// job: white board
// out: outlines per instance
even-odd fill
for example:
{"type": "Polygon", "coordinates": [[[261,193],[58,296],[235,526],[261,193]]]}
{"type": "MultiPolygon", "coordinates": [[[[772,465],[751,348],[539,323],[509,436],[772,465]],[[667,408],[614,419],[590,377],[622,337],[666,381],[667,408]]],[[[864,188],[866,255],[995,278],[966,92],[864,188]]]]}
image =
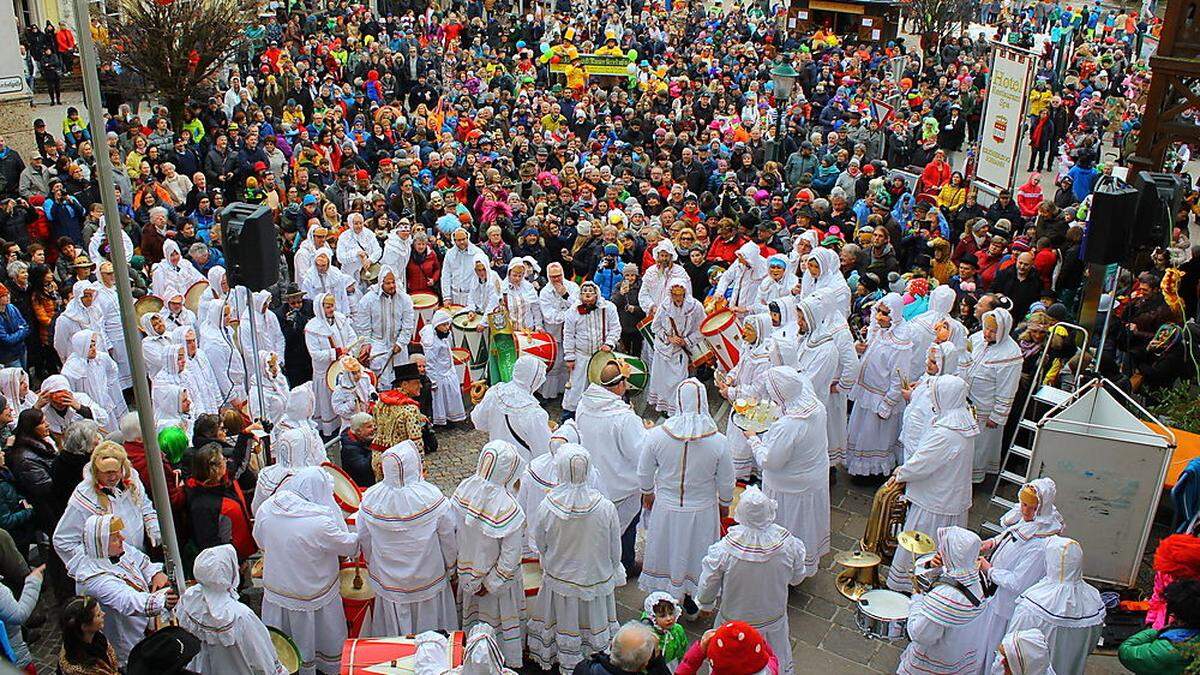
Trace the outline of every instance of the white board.
{"type": "Polygon", "coordinates": [[[1052,418],[1044,420],[1035,440],[1030,465],[1030,478],[1050,476],[1057,485],[1056,505],[1066,524],[1066,535],[1079,541],[1084,551],[1084,577],[1120,586],[1131,586],[1135,583],[1170,459],[1171,449],[1167,440],[1151,431],[1104,388],[1093,388],[1052,418]]]}
{"type": "Polygon", "coordinates": [[[1014,169],[1019,156],[1021,133],[1026,101],[1032,80],[1035,57],[1030,53],[994,43],[991,73],[980,134],[981,145],[976,178],[999,188],[1012,188],[1014,169]]]}

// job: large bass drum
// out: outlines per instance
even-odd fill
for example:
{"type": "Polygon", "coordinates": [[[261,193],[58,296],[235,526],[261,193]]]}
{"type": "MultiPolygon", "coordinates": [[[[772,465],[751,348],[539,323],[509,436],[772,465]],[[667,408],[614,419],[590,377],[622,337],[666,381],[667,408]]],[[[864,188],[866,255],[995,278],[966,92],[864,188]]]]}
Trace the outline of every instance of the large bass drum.
{"type": "Polygon", "coordinates": [[[743,346],[740,330],[740,322],[734,312],[728,309],[720,309],[709,314],[702,322],[700,326],[700,332],[711,348],[718,364],[722,370],[727,372],[733,369],[739,361],[743,346]]]}

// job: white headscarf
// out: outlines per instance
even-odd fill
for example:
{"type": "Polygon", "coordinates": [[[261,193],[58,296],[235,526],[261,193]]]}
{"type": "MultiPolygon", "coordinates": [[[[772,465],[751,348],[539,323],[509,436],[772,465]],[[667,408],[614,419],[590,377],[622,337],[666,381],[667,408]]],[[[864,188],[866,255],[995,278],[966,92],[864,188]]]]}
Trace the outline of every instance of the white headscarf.
{"type": "MultiPolygon", "coordinates": [[[[841,272],[840,259],[837,253],[830,249],[816,246],[808,258],[819,266],[819,275],[812,283],[810,292],[826,292],[841,297],[849,295],[849,287],[841,272]]],[[[806,276],[811,277],[805,270],[806,276]]]]}
{"type": "Polygon", "coordinates": [[[276,502],[276,513],[282,516],[300,517],[315,516],[326,516],[332,519],[340,529],[346,530],[346,526],[341,509],[334,500],[334,482],[332,476],[323,467],[311,466],[299,469],[282,483],[268,502],[276,502]]]}
{"type": "Polygon", "coordinates": [[[551,433],[550,440],[550,452],[554,452],[565,443],[581,444],[577,423],[573,418],[565,421],[556,429],[551,433]]]}
{"type": "Polygon", "coordinates": [[[730,528],[725,539],[731,547],[731,552],[734,557],[751,562],[761,562],[767,560],[786,544],[791,535],[785,527],[775,524],[778,503],[767,496],[756,486],[745,488],[739,500],[735,518],[738,524],[730,528]]]}
{"type": "Polygon", "coordinates": [[[776,366],[768,370],[765,377],[765,388],[771,400],[779,405],[784,417],[806,418],[821,409],[822,405],[816,396],[808,377],[798,372],[795,368],[788,366],[776,366]]]}
{"type": "Polygon", "coordinates": [[[186,589],[182,596],[177,614],[181,626],[203,641],[228,647],[235,645],[240,637],[232,628],[241,611],[237,592],[240,582],[238,559],[236,550],[231,544],[223,544],[202,550],[195,559],[193,568],[196,584],[186,589]]]}
{"type": "Polygon", "coordinates": [[[657,243],[653,250],[653,255],[656,260],[659,253],[664,252],[669,253],[673,263],[676,260],[678,255],[674,245],[669,239],[664,238],[657,243]]]}
{"type": "Polygon", "coordinates": [[[958,373],[958,365],[962,352],[951,342],[947,341],[942,343],[936,343],[930,346],[928,355],[933,357],[938,367],[938,375],[952,375],[958,373]]]}
{"type": "Polygon", "coordinates": [[[281,440],[285,432],[295,429],[305,434],[307,442],[302,450],[303,456],[291,456],[291,445],[277,442],[272,446],[275,450],[275,464],[287,467],[314,466],[326,461],[325,451],[312,416],[315,409],[315,397],[310,380],[294,388],[289,392],[285,413],[273,433],[278,434],[274,441],[281,440]],[[315,438],[315,444],[311,441],[315,438]]]}
{"type": "Polygon", "coordinates": [[[493,387],[494,393],[490,395],[495,398],[503,414],[517,414],[532,407],[542,407],[540,403],[532,393],[540,388],[546,377],[546,365],[542,360],[529,354],[521,354],[513,365],[511,381],[498,384],[493,387]]]}
{"type": "Polygon", "coordinates": [[[736,255],[738,255],[745,260],[744,264],[751,274],[751,278],[757,282],[766,276],[767,272],[767,262],[763,259],[759,245],[753,242],[746,242],[736,251],[736,255]]]}
{"type": "Polygon", "coordinates": [[[885,296],[877,302],[886,306],[890,311],[891,326],[885,330],[878,324],[876,311],[872,308],[870,319],[870,326],[868,332],[868,342],[873,342],[876,336],[895,336],[893,340],[897,340],[904,334],[901,329],[905,322],[903,315],[903,309],[904,305],[902,296],[893,292],[885,296]]]}
{"type": "Polygon", "coordinates": [[[682,441],[689,441],[707,437],[717,433],[718,428],[709,411],[706,388],[697,378],[687,378],[680,383],[675,392],[675,402],[678,413],[663,423],[662,428],[672,438],[682,441]]]}
{"type": "MultiPolygon", "coordinates": [[[[981,353],[974,355],[971,367],[965,378],[968,382],[973,381],[976,372],[980,367],[1020,356],[1020,347],[1012,337],[1013,319],[1009,311],[1003,308],[997,308],[985,313],[981,319],[981,325],[985,325],[990,317],[997,322],[997,341],[993,344],[983,341],[983,349],[981,353]]],[[[984,333],[982,328],[979,333],[984,333]]]]}
{"type": "Polygon", "coordinates": [[[1042,477],[1025,484],[1037,493],[1038,501],[1038,508],[1033,520],[1029,521],[1023,520],[1019,503],[1013,506],[1001,519],[1001,525],[1018,537],[1026,541],[1034,537],[1044,537],[1060,534],[1066,525],[1054,504],[1056,493],[1056,485],[1052,478],[1042,477]]]}
{"type": "Polygon", "coordinates": [[[62,314],[82,325],[90,325],[98,327],[103,323],[103,313],[95,299],[89,307],[85,307],[82,303],[83,294],[88,291],[96,291],[96,284],[85,280],[75,281],[72,287],[72,297],[62,314]]]}
{"type": "Polygon", "coordinates": [[[934,414],[931,425],[956,431],[966,437],[972,437],[980,434],[975,416],[970,409],[967,402],[969,387],[965,381],[955,375],[940,375],[929,380],[930,398],[934,414]]]}
{"type": "Polygon", "coordinates": [[[1077,541],[1059,536],[1053,536],[1046,540],[1045,552],[1046,576],[1023,593],[1019,601],[1044,621],[1055,626],[1065,628],[1080,628],[1103,624],[1106,612],[1099,591],[1082,580],[1083,551],[1077,541]]]}
{"type": "Polygon", "coordinates": [[[453,503],[467,525],[476,527],[486,536],[497,539],[519,530],[525,522],[526,517],[514,495],[514,486],[520,478],[524,468],[519,451],[509,442],[497,439],[487,443],[480,452],[476,472],[461,482],[452,496],[453,503]]]}
{"type": "Polygon", "coordinates": [[[811,296],[803,299],[797,304],[797,312],[804,317],[808,330],[803,337],[806,346],[811,348],[819,346],[833,339],[832,327],[826,319],[831,310],[823,296],[811,296]]]}
{"type": "Polygon", "coordinates": [[[590,454],[582,446],[570,443],[566,443],[559,447],[555,455],[558,483],[545,496],[544,503],[551,514],[560,519],[565,520],[582,517],[592,512],[604,499],[600,491],[590,484],[591,468],[590,454]]]}
{"type": "Polygon", "coordinates": [[[413,530],[435,527],[437,519],[447,501],[439,489],[425,480],[422,471],[422,459],[414,443],[410,440],[406,440],[384,451],[382,458],[383,480],[367,489],[361,500],[359,517],[361,521],[369,520],[380,528],[390,530],[413,530]]]}
{"type": "Polygon", "coordinates": [[[503,655],[495,636],[494,628],[485,623],[477,623],[471,630],[466,641],[463,664],[458,670],[461,675],[499,675],[512,672],[504,668],[503,655]]]}
{"type": "Polygon", "coordinates": [[[217,298],[225,297],[221,287],[223,281],[226,277],[226,269],[222,266],[218,265],[209,269],[207,273],[207,278],[209,285],[209,291],[217,298]]]}
{"type": "Polygon", "coordinates": [[[36,396],[29,387],[28,375],[23,369],[14,367],[0,369],[0,392],[6,399],[13,410],[14,423],[20,412],[33,406],[36,402],[36,396]],[[23,381],[27,390],[24,398],[19,394],[23,381]]]}
{"type": "Polygon", "coordinates": [[[1050,659],[1049,648],[1042,633],[1036,629],[1028,629],[1007,634],[1002,640],[993,662],[992,673],[1006,673],[1002,664],[1007,664],[1008,671],[1012,675],[1055,675],[1050,659]]]}

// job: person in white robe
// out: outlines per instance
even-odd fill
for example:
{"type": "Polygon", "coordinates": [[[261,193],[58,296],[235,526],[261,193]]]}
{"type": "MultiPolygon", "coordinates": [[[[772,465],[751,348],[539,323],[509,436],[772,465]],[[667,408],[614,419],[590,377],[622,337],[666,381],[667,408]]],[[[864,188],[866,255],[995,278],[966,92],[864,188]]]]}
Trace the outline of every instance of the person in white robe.
{"type": "Polygon", "coordinates": [[[943,527],[935,533],[939,562],[943,570],[943,580],[953,580],[956,584],[938,583],[927,593],[915,595],[909,609],[907,632],[910,642],[902,654],[897,671],[900,675],[964,675],[976,672],[981,663],[990,663],[990,653],[980,652],[980,641],[984,631],[982,615],[989,600],[984,597],[977,564],[981,543],[977,534],[960,527],[943,527]]]}
{"type": "MultiPolygon", "coordinates": [[[[217,413],[222,401],[217,378],[205,352],[199,348],[198,332],[190,326],[183,326],[175,329],[172,333],[172,338],[183,347],[186,362],[182,373],[197,413],[217,413]]],[[[176,351],[174,362],[176,369],[178,368],[178,354],[176,351]]],[[[168,361],[168,369],[172,362],[168,361]]],[[[180,371],[176,371],[177,377],[180,371]]]]}
{"type": "Polygon", "coordinates": [[[115,422],[107,419],[107,410],[90,399],[85,393],[73,391],[66,377],[62,375],[51,375],[44,380],[39,390],[39,397],[45,399],[47,403],[41,408],[47,424],[54,438],[59,438],[73,422],[84,419],[92,419],[105,430],[116,429],[115,422]]]}
{"type": "Polygon", "coordinates": [[[896,465],[904,401],[901,393],[911,356],[911,344],[904,335],[901,296],[890,292],[874,307],[872,324],[862,357],[858,376],[848,397],[855,402],[850,418],[845,467],[853,477],[875,474],[890,474],[896,465]]]}
{"type": "Polygon", "coordinates": [[[248,394],[250,411],[254,419],[276,421],[281,419],[285,413],[290,392],[279,355],[272,351],[260,350],[258,361],[260,368],[251,379],[248,394]]]}
{"type": "Polygon", "coordinates": [[[121,445],[105,440],[96,447],[79,483],[69,497],[66,508],[53,534],[53,545],[61,560],[67,563],[68,573],[77,576],[71,562],[81,553],[85,536],[84,522],[91,516],[109,514],[119,516],[123,522],[122,536],[127,545],[145,551],[161,542],[158,518],[151,500],[121,445]]]}
{"type": "Polygon", "coordinates": [[[125,664],[133,647],[144,638],[150,619],[174,607],[178,599],[160,563],[154,563],[141,551],[125,542],[122,535],[123,519],[113,514],[90,515],[81,525],[82,540],[78,552],[68,565],[76,581],[77,593],[95,598],[104,612],[104,634],[115,653],[119,664],[125,664]]]}
{"type": "Polygon", "coordinates": [[[767,261],[767,275],[760,284],[757,295],[757,303],[754,309],[754,313],[767,313],[769,303],[784,297],[790,296],[797,285],[795,276],[787,274],[787,260],[784,256],[777,254],[770,257],[767,261]]]}
{"type": "Polygon", "coordinates": [[[113,422],[120,419],[128,410],[121,391],[119,371],[117,364],[107,353],[101,350],[101,337],[91,330],[82,330],[71,338],[72,352],[62,367],[61,374],[66,377],[73,391],[84,393],[103,410],[107,423],[98,421],[107,429],[112,430],[116,427],[113,422]]]}
{"type": "Polygon", "coordinates": [[[450,583],[458,555],[455,515],[450,503],[436,486],[425,480],[420,452],[412,442],[406,440],[386,450],[381,459],[383,480],[368,488],[362,498],[356,526],[375,598],[368,635],[381,637],[412,634],[430,630],[452,630],[458,627],[457,609],[450,583]]]}
{"type": "MultiPolygon", "coordinates": [[[[168,330],[173,332],[177,328],[183,327],[196,328],[198,323],[198,318],[195,312],[185,306],[183,291],[176,288],[169,288],[164,299],[164,307],[159,312],[167,326],[168,330]]],[[[210,299],[201,302],[221,302],[224,300],[214,299],[210,299]]]]}
{"type": "Polygon", "coordinates": [[[459,228],[452,233],[453,246],[445,252],[442,262],[441,291],[443,302],[462,306],[469,306],[468,295],[476,282],[475,261],[482,257],[486,262],[486,257],[480,249],[469,241],[467,229],[459,228]]]}
{"type": "Polygon", "coordinates": [[[720,604],[713,626],[720,626],[729,621],[743,621],[754,627],[771,646],[779,662],[779,674],[788,675],[794,672],[788,615],[789,586],[797,585],[817,571],[804,562],[809,557],[801,540],[777,523],[777,504],[756,487],[751,486],[742,493],[735,516],[737,524],[729,528],[727,534],[709,548],[702,562],[697,601],[701,610],[709,614],[720,604]]]}
{"type": "Polygon", "coordinates": [[[0,393],[12,408],[13,412],[13,421],[11,425],[15,428],[15,422],[22,411],[34,407],[38,401],[38,396],[30,389],[28,373],[23,369],[15,367],[0,368],[0,393]]]}
{"type": "Polygon", "coordinates": [[[346,315],[337,310],[334,296],[324,293],[318,295],[314,304],[315,316],[309,320],[304,329],[306,345],[313,363],[313,390],[316,400],[316,422],[321,433],[328,436],[338,431],[339,421],[332,408],[331,390],[326,381],[325,374],[333,362],[345,353],[357,337],[346,315]]]}
{"type": "MultiPolygon", "coordinates": [[[[240,290],[236,295],[241,332],[244,336],[241,341],[243,349],[247,351],[247,360],[250,361],[249,350],[254,350],[258,353],[269,353],[284,354],[286,346],[278,316],[270,310],[271,293],[266,290],[254,292],[249,307],[245,306],[244,298],[245,290],[240,290]]],[[[260,363],[256,360],[250,367],[253,372],[260,368],[260,363]]]]}
{"type": "Polygon", "coordinates": [[[947,341],[933,343],[926,351],[926,360],[920,379],[901,390],[906,402],[902,419],[900,440],[903,451],[901,463],[905,462],[914,454],[934,418],[929,386],[933,379],[941,375],[958,375],[958,362],[961,351],[952,343],[947,341]]]}
{"type": "Polygon", "coordinates": [[[788,295],[768,303],[768,315],[771,320],[771,339],[778,342],[797,342],[797,301],[795,296],[788,295]]]}
{"type": "Polygon", "coordinates": [[[581,398],[575,418],[581,445],[592,453],[592,463],[599,477],[601,491],[616,506],[622,529],[622,561],[628,576],[634,576],[636,531],[642,505],[640,497],[640,482],[636,471],[647,435],[647,424],[623,398],[628,386],[624,376],[617,364],[609,363],[600,372],[600,382],[588,385],[581,398]]]}
{"type": "MultiPolygon", "coordinates": [[[[670,239],[664,238],[657,243],[653,250],[654,263],[644,273],[638,296],[638,305],[646,316],[652,320],[655,312],[669,301],[669,288],[675,282],[684,283],[686,288],[690,288],[690,280],[684,267],[677,263],[677,254],[674,244],[670,239]]],[[[641,357],[649,368],[653,363],[653,347],[647,342],[643,342],[641,357]]]]}
{"type": "MultiPolygon", "coordinates": [[[[247,363],[243,356],[240,331],[235,332],[235,315],[230,305],[224,302],[215,302],[207,304],[200,320],[198,330],[199,347],[203,350],[215,376],[219,405],[224,405],[246,397],[246,373],[247,363]]],[[[244,332],[249,338],[249,329],[244,332]]]]}
{"type": "Polygon", "coordinates": [[[816,247],[805,261],[803,280],[800,297],[806,298],[812,295],[831,296],[830,307],[844,316],[850,312],[851,290],[841,270],[839,256],[835,251],[821,247],[816,247]]]}
{"type": "Polygon", "coordinates": [[[177,384],[159,383],[152,388],[152,401],[154,409],[156,431],[160,432],[169,427],[177,427],[184,431],[187,437],[191,439],[195,418],[192,413],[192,402],[187,390],[177,384]]]}
{"type": "Polygon", "coordinates": [[[1030,587],[1018,598],[1008,629],[1009,635],[1034,628],[1044,635],[1054,671],[1060,675],[1084,675],[1088,655],[1097,644],[1105,621],[1106,609],[1099,591],[1082,579],[1083,550],[1077,541],[1060,536],[1054,536],[1047,539],[1045,546],[1045,575],[1042,580],[1030,587]]]}
{"type": "Polygon", "coordinates": [[[341,510],[333,501],[333,478],[321,467],[307,467],[298,471],[262,504],[256,516],[252,535],[263,552],[263,595],[261,615],[264,623],[277,628],[292,638],[301,653],[301,675],[314,675],[318,670],[327,673],[337,672],[347,629],[339,582],[339,556],[350,557],[358,551],[357,535],[347,529],[341,510]]]}
{"type": "Polygon", "coordinates": [[[371,347],[370,363],[366,364],[378,377],[378,388],[385,390],[394,386],[395,367],[409,362],[408,348],[415,332],[416,316],[411,299],[402,289],[403,274],[390,267],[381,266],[378,283],[369,290],[358,304],[354,316],[356,333],[368,340],[371,347]]]}
{"type": "Polygon", "coordinates": [[[1011,632],[1005,636],[997,650],[991,663],[989,672],[993,675],[1056,675],[1060,672],[1052,664],[1047,638],[1037,628],[1011,632]]]}
{"type": "Polygon", "coordinates": [[[489,388],[480,402],[472,410],[470,416],[475,429],[486,431],[490,440],[501,439],[511,443],[522,453],[522,457],[526,462],[549,452],[550,434],[548,414],[534,395],[545,379],[546,367],[544,361],[529,354],[521,354],[513,365],[511,382],[503,382],[489,388]]]}
{"type": "MultiPolygon", "coordinates": [[[[575,420],[571,419],[565,421],[551,433],[548,445],[549,451],[533,458],[529,463],[521,480],[518,492],[518,500],[525,513],[536,513],[546,494],[559,483],[558,473],[555,456],[557,448],[567,443],[580,445],[580,439],[575,420]]],[[[537,558],[539,554],[531,532],[527,530],[526,547],[522,558],[537,558]]],[[[589,459],[590,476],[588,486],[599,489],[600,484],[599,475],[589,459]]]]}
{"type": "Polygon", "coordinates": [[[346,218],[349,227],[338,235],[336,246],[336,258],[342,272],[356,282],[360,282],[362,269],[370,269],[372,264],[380,261],[383,252],[375,232],[365,225],[365,219],[361,213],[350,213],[346,218]]]}
{"type": "Polygon", "coordinates": [[[615,305],[601,296],[598,285],[589,281],[581,284],[578,302],[567,312],[564,324],[562,349],[569,374],[567,388],[561,405],[565,411],[576,411],[585,392],[588,388],[587,368],[592,357],[599,351],[614,352],[620,336],[620,321],[615,305]]]}
{"type": "Polygon", "coordinates": [[[304,467],[317,466],[329,460],[316,425],[312,420],[315,404],[312,382],[307,382],[290,390],[284,414],[272,430],[271,451],[275,461],[259,471],[256,487],[251,507],[256,515],[261,505],[276,492],[279,486],[291,476],[304,467]]]}
{"type": "Polygon", "coordinates": [[[588,483],[591,475],[590,456],[582,446],[564,443],[555,453],[559,483],[550,490],[531,519],[530,525],[537,548],[541,553],[542,583],[532,605],[528,628],[529,650],[534,661],[544,670],[557,663],[561,673],[570,674],[577,664],[590,654],[605,650],[618,629],[615,590],[627,582],[621,563],[621,531],[615,505],[588,483]]]}
{"type": "Polygon", "coordinates": [[[472,275],[468,282],[467,291],[465,301],[465,307],[473,316],[481,314],[485,316],[489,315],[496,311],[500,306],[502,298],[500,277],[491,270],[484,255],[481,252],[474,262],[472,275]]]}
{"type": "MultiPolygon", "coordinates": [[[[401,218],[395,228],[388,233],[383,243],[380,260],[380,266],[402,271],[406,269],[412,253],[414,240],[411,231],[411,224],[407,218],[401,218]]],[[[407,283],[405,275],[401,272],[396,281],[399,292],[407,292],[407,283]]]]}
{"type": "Polygon", "coordinates": [[[172,350],[173,343],[162,317],[155,313],[146,313],[139,320],[139,325],[144,335],[142,339],[142,347],[147,373],[151,380],[162,370],[172,350]]]}
{"type": "Polygon", "coordinates": [[[306,275],[311,268],[317,251],[323,248],[327,248],[327,239],[329,235],[329,230],[323,226],[309,227],[306,237],[297,248],[293,258],[293,269],[294,277],[293,281],[297,284],[301,284],[306,275]]]}
{"type": "Polygon", "coordinates": [[[224,267],[218,265],[210,268],[206,275],[209,286],[201,296],[199,303],[197,305],[197,311],[202,312],[204,306],[209,303],[224,301],[231,296],[227,273],[224,267]]]}
{"type": "Polygon", "coordinates": [[[764,376],[765,391],[771,400],[779,406],[780,416],[762,436],[747,431],[743,432],[762,472],[763,492],[777,503],[777,522],[803,542],[807,558],[805,564],[811,574],[816,572],[820,558],[830,550],[830,500],[825,411],[805,375],[788,366],[777,366],[770,369],[764,376]]]}
{"type": "Polygon", "coordinates": [[[928,309],[906,323],[906,334],[913,345],[913,359],[908,372],[910,378],[915,379],[925,372],[925,361],[923,356],[934,343],[948,341],[960,350],[965,349],[968,336],[966,328],[951,315],[957,298],[956,292],[946,283],[934,288],[929,294],[928,309]]]}
{"type": "Polygon", "coordinates": [[[316,252],[313,265],[306,274],[300,285],[307,299],[313,300],[315,307],[317,298],[324,293],[334,298],[337,311],[348,316],[352,314],[351,297],[356,292],[357,284],[353,279],[331,264],[332,252],[327,248],[322,248],[316,252]]]}
{"type": "Polygon", "coordinates": [[[742,316],[755,310],[758,299],[759,286],[767,275],[767,265],[757,244],[751,241],[744,244],[736,251],[734,262],[721,275],[715,290],[715,297],[724,298],[729,308],[736,314],[742,316]]]}
{"type": "MultiPolygon", "coordinates": [[[[539,292],[539,307],[542,317],[544,330],[551,335],[559,346],[563,346],[563,330],[567,311],[578,302],[579,286],[573,281],[564,278],[562,265],[556,262],[547,265],[547,283],[539,292]]],[[[538,392],[542,397],[548,399],[557,398],[563,394],[568,375],[564,360],[564,353],[561,348],[556,351],[555,363],[547,372],[545,381],[538,392]]]]}
{"type": "Polygon", "coordinates": [[[177,243],[171,239],[167,239],[163,245],[163,259],[155,265],[151,273],[151,290],[154,295],[166,299],[169,289],[175,289],[185,293],[194,283],[205,280],[204,276],[196,270],[191,261],[183,256],[177,243]]]}
{"type": "MultiPolygon", "coordinates": [[[[69,358],[71,351],[71,339],[77,333],[83,330],[92,330],[104,336],[104,317],[102,307],[96,302],[97,292],[94,283],[86,281],[76,281],[71,288],[71,298],[62,312],[55,320],[53,339],[53,345],[61,360],[65,362],[69,358]]],[[[107,339],[103,346],[104,351],[108,350],[107,339]]]]}
{"type": "Polygon", "coordinates": [[[969,337],[967,347],[960,361],[960,375],[970,384],[970,399],[976,410],[981,429],[981,435],[977,442],[973,478],[974,483],[982,483],[987,473],[999,473],[1004,430],[1019,384],[1023,359],[1019,345],[1012,337],[1013,318],[1005,308],[996,308],[984,314],[981,320],[983,328],[969,337]]]}
{"type": "MultiPolygon", "coordinates": [[[[751,314],[743,321],[741,334],[746,347],[737,364],[723,378],[717,377],[717,387],[722,396],[731,403],[741,399],[746,400],[765,396],[763,377],[772,366],[771,355],[777,344],[770,339],[772,328],[770,318],[763,314],[751,314]]],[[[757,471],[757,465],[744,435],[739,433],[726,434],[726,444],[738,479],[747,479],[757,471]]]]}
{"type": "Polygon", "coordinates": [[[472,627],[466,638],[462,664],[456,667],[451,667],[451,647],[446,636],[436,632],[428,631],[416,636],[417,649],[414,659],[414,671],[416,675],[517,675],[515,671],[505,667],[503,655],[493,629],[487,624],[480,623],[472,627]]]}
{"type": "Polygon", "coordinates": [[[801,232],[794,238],[791,251],[787,253],[788,270],[792,275],[799,278],[799,293],[802,297],[806,297],[810,291],[816,279],[805,274],[805,267],[810,254],[820,246],[820,236],[817,230],[808,229],[801,232]]]}
{"type": "Polygon", "coordinates": [[[420,339],[426,363],[425,372],[431,383],[432,410],[431,421],[434,426],[441,426],[466,420],[466,415],[460,378],[454,365],[452,354],[453,342],[451,332],[451,317],[445,309],[438,309],[427,325],[423,326],[420,332],[420,339]]]}
{"type": "Polygon", "coordinates": [[[196,584],[186,589],[181,598],[175,612],[179,625],[200,640],[200,652],[188,666],[193,670],[200,673],[225,673],[231,675],[286,675],[288,671],[281,665],[266,626],[249,606],[239,601],[240,574],[237,553],[232,545],[224,544],[199,551],[193,565],[193,574],[196,584]]]}
{"type": "Polygon", "coordinates": [[[637,471],[642,497],[642,507],[648,518],[644,559],[638,587],[645,592],[665,591],[687,606],[694,605],[686,599],[696,594],[702,561],[709,547],[720,538],[720,522],[727,516],[732,499],[735,477],[724,437],[709,413],[706,387],[698,380],[689,377],[676,387],[674,407],[678,413],[646,433],[637,471]]]}
{"type": "Polygon", "coordinates": [[[984,617],[986,629],[979,647],[981,653],[992,653],[1006,633],[1019,596],[1043,578],[1046,572],[1044,551],[1049,539],[1062,533],[1065,526],[1062,518],[1054,504],[1057,488],[1052,478],[1042,477],[1028,483],[1018,492],[1018,503],[1001,518],[1000,523],[1005,529],[999,534],[983,542],[982,550],[984,554],[990,553],[989,560],[980,567],[996,588],[984,617]]]}
{"type": "Polygon", "coordinates": [[[121,390],[132,386],[131,370],[123,338],[123,327],[119,306],[115,277],[111,262],[106,261],[100,264],[100,281],[94,285],[97,292],[96,302],[101,308],[104,318],[103,322],[104,342],[108,347],[107,354],[116,362],[121,390]]]}
{"type": "Polygon", "coordinates": [[[357,414],[369,412],[378,395],[370,373],[365,370],[355,357],[347,354],[341,357],[343,368],[337,376],[331,395],[331,406],[340,423],[340,432],[350,428],[352,417],[357,414]]]}
{"type": "Polygon", "coordinates": [[[500,284],[500,295],[515,329],[534,331],[540,330],[542,325],[541,309],[537,290],[529,279],[533,277],[534,272],[528,261],[522,258],[514,258],[509,262],[506,277],[500,284]]]}
{"type": "Polygon", "coordinates": [[[687,378],[695,345],[701,338],[699,328],[705,317],[704,308],[700,301],[691,296],[690,285],[671,279],[668,288],[668,300],[657,308],[651,326],[655,338],[653,345],[654,356],[650,365],[646,402],[656,410],[667,415],[675,414],[676,389],[687,378]]]}
{"type": "Polygon", "coordinates": [[[830,460],[833,465],[844,464],[848,439],[848,395],[852,388],[857,377],[860,366],[860,358],[856,348],[856,342],[847,321],[849,306],[844,307],[837,305],[832,312],[827,313],[825,320],[828,325],[827,330],[833,335],[834,343],[837,349],[838,362],[834,381],[831,385],[827,405],[827,434],[830,445],[830,460]]]}
{"type": "Polygon", "coordinates": [[[457,565],[459,599],[464,627],[469,628],[477,623],[485,623],[495,629],[505,662],[520,668],[524,641],[523,613],[526,607],[521,567],[521,554],[525,537],[526,517],[515,496],[516,484],[523,472],[524,465],[516,448],[506,441],[494,440],[486,443],[479,455],[476,472],[460,482],[451,499],[456,516],[459,549],[457,565]]]}
{"type": "MultiPolygon", "coordinates": [[[[928,534],[948,526],[965,527],[972,500],[970,468],[973,457],[973,446],[979,431],[966,400],[967,388],[965,383],[955,375],[940,375],[927,380],[928,399],[922,404],[930,407],[931,420],[908,459],[895,470],[892,480],[903,484],[908,505],[903,529],[919,531],[928,534]]],[[[893,558],[887,580],[888,587],[895,591],[910,592],[912,588],[911,576],[914,566],[913,553],[899,547],[893,558]]]]}
{"type": "MultiPolygon", "coordinates": [[[[828,320],[829,315],[835,313],[831,306],[834,299],[832,295],[820,294],[813,294],[797,303],[797,338],[799,343],[798,356],[798,370],[808,377],[813,392],[822,405],[827,411],[832,387],[837,375],[838,362],[837,345],[828,320]]],[[[830,467],[835,463],[831,460],[830,467]]]]}
{"type": "MultiPolygon", "coordinates": [[[[99,260],[108,261],[112,259],[112,252],[107,245],[107,232],[105,222],[105,217],[101,215],[96,230],[88,241],[88,255],[90,260],[95,261],[99,260]]],[[[127,263],[132,257],[135,249],[131,237],[121,228],[121,238],[127,263]]]]}

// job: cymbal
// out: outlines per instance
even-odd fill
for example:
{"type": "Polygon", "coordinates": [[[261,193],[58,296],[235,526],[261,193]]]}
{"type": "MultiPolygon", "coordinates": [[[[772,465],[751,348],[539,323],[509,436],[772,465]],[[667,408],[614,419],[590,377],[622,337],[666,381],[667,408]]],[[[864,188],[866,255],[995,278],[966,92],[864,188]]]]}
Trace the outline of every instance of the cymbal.
{"type": "Polygon", "coordinates": [[[915,555],[925,555],[936,551],[936,542],[928,535],[916,530],[902,531],[897,536],[897,542],[899,546],[915,555]]]}
{"type": "Polygon", "coordinates": [[[834,558],[834,562],[845,567],[856,568],[865,568],[874,566],[881,563],[881,557],[873,552],[865,551],[850,551],[840,553],[834,558]]]}

